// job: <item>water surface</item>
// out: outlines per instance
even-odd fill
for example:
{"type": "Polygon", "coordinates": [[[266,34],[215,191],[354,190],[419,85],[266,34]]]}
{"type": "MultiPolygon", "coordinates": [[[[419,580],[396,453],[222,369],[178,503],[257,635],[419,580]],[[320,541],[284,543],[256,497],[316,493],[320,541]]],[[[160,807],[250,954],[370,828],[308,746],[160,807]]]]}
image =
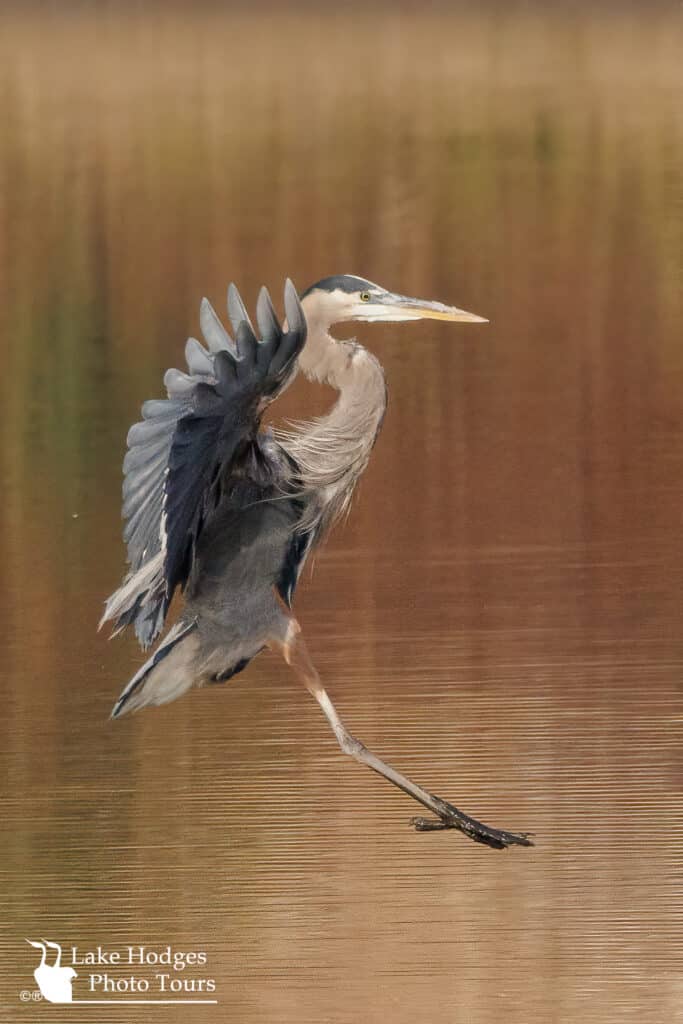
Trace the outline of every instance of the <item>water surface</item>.
{"type": "MultiPolygon", "coordinates": [[[[7,16],[0,40],[0,265],[2,553],[0,608],[3,654],[2,1020],[175,1020],[281,1024],[406,1022],[656,1024],[681,1015],[681,555],[683,360],[680,334],[683,136],[680,8],[651,5],[605,11],[466,8],[195,11],[63,6],[58,10],[26,6],[7,16]],[[491,318],[490,327],[359,326],[357,333],[387,368],[391,407],[351,516],[304,575],[296,605],[312,654],[344,718],[363,741],[423,784],[493,824],[534,831],[537,847],[495,854],[453,833],[414,834],[407,822],[417,808],[378,778],[342,757],[319,710],[274,656],[264,656],[233,682],[112,724],[106,716],[141,657],[134,642],[95,634],[102,603],[124,568],[119,516],[120,466],[127,426],[181,354],[204,293],[221,309],[231,278],[252,303],[262,282],[278,293],[287,274],[301,287],[335,271],[360,273],[399,291],[453,302],[491,318]],[[29,936],[85,947],[204,949],[219,1006],[58,1008],[21,1005],[18,991],[35,989],[29,936]]],[[[323,410],[333,396],[301,382],[283,399],[283,415],[323,410]]]]}

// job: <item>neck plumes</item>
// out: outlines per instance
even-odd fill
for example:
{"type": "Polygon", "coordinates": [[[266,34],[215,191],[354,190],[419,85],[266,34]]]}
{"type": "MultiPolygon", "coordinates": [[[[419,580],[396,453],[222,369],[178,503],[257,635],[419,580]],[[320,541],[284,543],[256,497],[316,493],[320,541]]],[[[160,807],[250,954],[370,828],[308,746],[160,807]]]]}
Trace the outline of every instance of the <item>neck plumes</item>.
{"type": "Polygon", "coordinates": [[[299,467],[300,486],[307,500],[301,526],[305,529],[325,529],[348,509],[355,485],[367,464],[384,416],[387,400],[384,374],[378,360],[354,341],[338,341],[332,338],[327,329],[309,320],[307,342],[299,358],[299,368],[308,379],[330,385],[340,393],[329,414],[306,423],[298,423],[294,431],[279,434],[279,439],[299,467]]]}

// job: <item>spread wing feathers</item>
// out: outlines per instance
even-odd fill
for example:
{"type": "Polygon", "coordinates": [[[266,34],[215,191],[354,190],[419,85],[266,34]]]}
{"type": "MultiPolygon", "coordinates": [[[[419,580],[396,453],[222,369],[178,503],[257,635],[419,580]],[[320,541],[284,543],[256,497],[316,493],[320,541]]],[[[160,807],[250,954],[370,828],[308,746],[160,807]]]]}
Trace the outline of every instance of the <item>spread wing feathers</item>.
{"type": "Polygon", "coordinates": [[[124,460],[123,515],[126,520],[124,532],[130,570],[122,585],[107,601],[102,621],[115,620],[115,633],[132,623],[144,649],[160,634],[175,587],[184,585],[191,569],[196,542],[203,526],[255,438],[263,410],[287,384],[306,339],[306,323],[295,288],[289,279],[285,287],[286,331],[279,323],[266,288],[261,289],[257,304],[258,339],[236,287],[231,285],[228,292],[228,313],[235,332],[235,341],[229,336],[206,298],[200,306],[200,327],[208,349],[191,337],[185,351],[189,374],[170,368],[163,378],[169,398],[144,402],[141,420],[128,433],[128,451],[124,460]]]}

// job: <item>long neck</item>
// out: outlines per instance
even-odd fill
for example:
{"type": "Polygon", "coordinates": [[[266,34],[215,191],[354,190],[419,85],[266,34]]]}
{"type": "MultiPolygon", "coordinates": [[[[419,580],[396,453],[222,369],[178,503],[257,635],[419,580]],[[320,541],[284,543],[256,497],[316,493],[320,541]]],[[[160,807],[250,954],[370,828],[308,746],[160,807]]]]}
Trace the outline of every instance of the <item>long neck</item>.
{"type": "Polygon", "coordinates": [[[326,528],[347,509],[356,483],[367,464],[384,416],[387,400],[384,374],[378,360],[356,342],[334,340],[326,328],[309,319],[307,342],[299,358],[299,369],[311,380],[329,384],[340,393],[328,415],[300,425],[298,430],[281,437],[300,468],[304,489],[314,499],[303,525],[326,528]]]}
{"type": "Polygon", "coordinates": [[[309,380],[329,384],[341,393],[352,383],[350,376],[350,362],[354,352],[359,347],[354,341],[339,341],[333,338],[326,327],[314,319],[308,321],[308,334],[306,343],[299,357],[299,368],[309,380]]]}

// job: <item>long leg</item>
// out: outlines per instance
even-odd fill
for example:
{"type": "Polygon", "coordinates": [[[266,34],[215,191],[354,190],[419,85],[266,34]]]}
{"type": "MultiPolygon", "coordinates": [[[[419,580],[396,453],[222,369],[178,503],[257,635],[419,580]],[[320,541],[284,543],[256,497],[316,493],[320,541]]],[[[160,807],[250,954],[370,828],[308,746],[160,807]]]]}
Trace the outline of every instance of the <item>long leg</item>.
{"type": "Polygon", "coordinates": [[[526,833],[515,833],[492,828],[470,817],[448,802],[430,793],[394,769],[369,750],[346,729],[323,686],[306,648],[297,623],[291,618],[285,642],[273,642],[272,646],[280,648],[287,663],[291,666],[320,705],[332,728],[343,752],[375,771],[435,814],[437,819],[417,817],[410,820],[418,831],[430,831],[446,829],[457,829],[473,840],[497,849],[504,849],[511,845],[532,846],[533,844],[526,833]]]}

